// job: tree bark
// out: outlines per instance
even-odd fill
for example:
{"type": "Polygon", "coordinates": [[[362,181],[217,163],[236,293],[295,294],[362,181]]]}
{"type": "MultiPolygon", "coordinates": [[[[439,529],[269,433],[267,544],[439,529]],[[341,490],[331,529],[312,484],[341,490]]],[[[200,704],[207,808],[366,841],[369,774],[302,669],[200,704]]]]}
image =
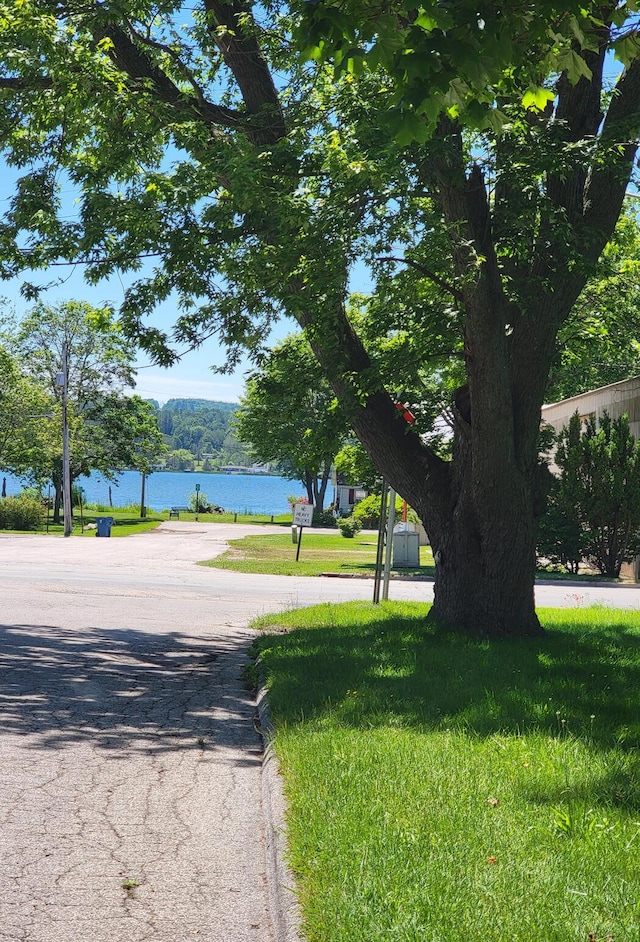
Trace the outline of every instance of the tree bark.
{"type": "Polygon", "coordinates": [[[62,497],[62,482],[59,480],[53,479],[54,493],[54,498],[53,515],[52,517],[53,523],[59,524],[61,523],[62,497]]]}
{"type": "MultiPolygon", "coordinates": [[[[460,428],[455,446],[451,510],[440,514],[446,525],[427,524],[436,566],[434,602],[429,619],[441,627],[483,637],[529,636],[541,634],[543,630],[536,614],[534,594],[537,524],[537,515],[540,511],[544,476],[542,469],[535,475],[522,474],[512,465],[505,464],[497,476],[487,478],[481,474],[469,447],[470,429],[460,428]]],[[[427,504],[425,515],[429,521],[430,509],[427,504]]]]}

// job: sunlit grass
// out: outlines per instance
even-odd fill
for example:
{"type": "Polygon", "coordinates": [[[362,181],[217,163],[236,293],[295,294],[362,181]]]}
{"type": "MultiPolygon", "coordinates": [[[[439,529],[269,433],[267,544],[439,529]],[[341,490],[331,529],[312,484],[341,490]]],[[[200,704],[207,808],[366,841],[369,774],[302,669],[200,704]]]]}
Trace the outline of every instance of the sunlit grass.
{"type": "MultiPolygon", "coordinates": [[[[229,541],[230,549],[225,553],[204,564],[210,566],[248,573],[259,573],[314,576],[326,573],[372,575],[375,567],[377,537],[375,533],[361,533],[352,539],[346,539],[339,535],[315,533],[310,529],[303,532],[299,558],[296,562],[297,547],[290,534],[248,536],[242,539],[229,541]]],[[[420,568],[397,570],[415,575],[432,575],[435,569],[430,547],[420,547],[420,568]]]]}
{"type": "MultiPolygon", "coordinates": [[[[111,517],[113,521],[111,529],[111,538],[123,537],[138,533],[143,533],[156,528],[162,523],[163,517],[159,514],[149,510],[146,517],[141,519],[139,513],[139,506],[111,508],[98,505],[93,505],[89,507],[83,508],[81,513],[78,508],[74,509],[72,536],[95,537],[97,532],[95,528],[97,517],[111,517]]],[[[63,523],[54,524],[51,517],[43,529],[51,535],[62,535],[64,531],[63,523]]]]}
{"type": "Polygon", "coordinates": [[[493,643],[433,634],[423,625],[428,606],[393,603],[377,606],[356,603],[295,611],[262,619],[258,668],[266,679],[276,730],[275,748],[282,766],[289,807],[290,860],[298,882],[307,938],[311,942],[356,942],[394,939],[416,942],[577,942],[640,939],[640,762],[636,751],[640,741],[640,613],[597,609],[541,611],[548,633],[544,639],[493,643]]]}

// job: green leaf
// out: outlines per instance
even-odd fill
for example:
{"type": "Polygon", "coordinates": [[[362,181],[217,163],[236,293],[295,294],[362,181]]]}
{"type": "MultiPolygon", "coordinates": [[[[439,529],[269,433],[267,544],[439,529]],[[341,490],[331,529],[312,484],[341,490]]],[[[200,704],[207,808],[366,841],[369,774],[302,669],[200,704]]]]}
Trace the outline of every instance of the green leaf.
{"type": "Polygon", "coordinates": [[[530,86],[522,99],[522,104],[525,109],[543,111],[549,102],[554,100],[555,94],[552,90],[541,87],[530,86]]]}

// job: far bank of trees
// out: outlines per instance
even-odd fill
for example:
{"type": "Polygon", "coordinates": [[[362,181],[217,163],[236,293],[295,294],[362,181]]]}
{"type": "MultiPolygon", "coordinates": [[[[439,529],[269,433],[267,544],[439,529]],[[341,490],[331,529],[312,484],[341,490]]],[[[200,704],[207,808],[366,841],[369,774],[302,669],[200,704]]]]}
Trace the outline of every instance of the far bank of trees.
{"type": "Polygon", "coordinates": [[[172,399],[160,407],[156,403],[158,424],[168,451],[164,462],[166,469],[179,471],[192,470],[196,467],[205,471],[214,471],[226,465],[250,466],[253,461],[248,448],[237,440],[232,423],[238,404],[220,401],[197,399],[172,399]]]}

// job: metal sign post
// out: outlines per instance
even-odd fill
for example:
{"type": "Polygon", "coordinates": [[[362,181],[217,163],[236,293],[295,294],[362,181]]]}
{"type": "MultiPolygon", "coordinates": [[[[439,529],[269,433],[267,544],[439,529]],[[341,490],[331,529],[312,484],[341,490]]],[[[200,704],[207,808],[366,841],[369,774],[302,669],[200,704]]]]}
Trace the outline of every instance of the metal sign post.
{"type": "Polygon", "coordinates": [[[198,482],[195,486],[196,497],[195,506],[195,520],[198,521],[199,517],[199,499],[200,485],[198,482]]]}
{"type": "Polygon", "coordinates": [[[381,504],[378,537],[374,578],[373,604],[379,604],[383,565],[383,560],[386,532],[386,521],[388,490],[388,486],[384,478],[382,482],[381,504]]]}
{"type": "Polygon", "coordinates": [[[299,560],[300,549],[302,538],[303,527],[312,525],[314,505],[310,504],[296,503],[294,508],[293,525],[298,527],[299,534],[298,538],[296,556],[296,561],[299,560]]]}

